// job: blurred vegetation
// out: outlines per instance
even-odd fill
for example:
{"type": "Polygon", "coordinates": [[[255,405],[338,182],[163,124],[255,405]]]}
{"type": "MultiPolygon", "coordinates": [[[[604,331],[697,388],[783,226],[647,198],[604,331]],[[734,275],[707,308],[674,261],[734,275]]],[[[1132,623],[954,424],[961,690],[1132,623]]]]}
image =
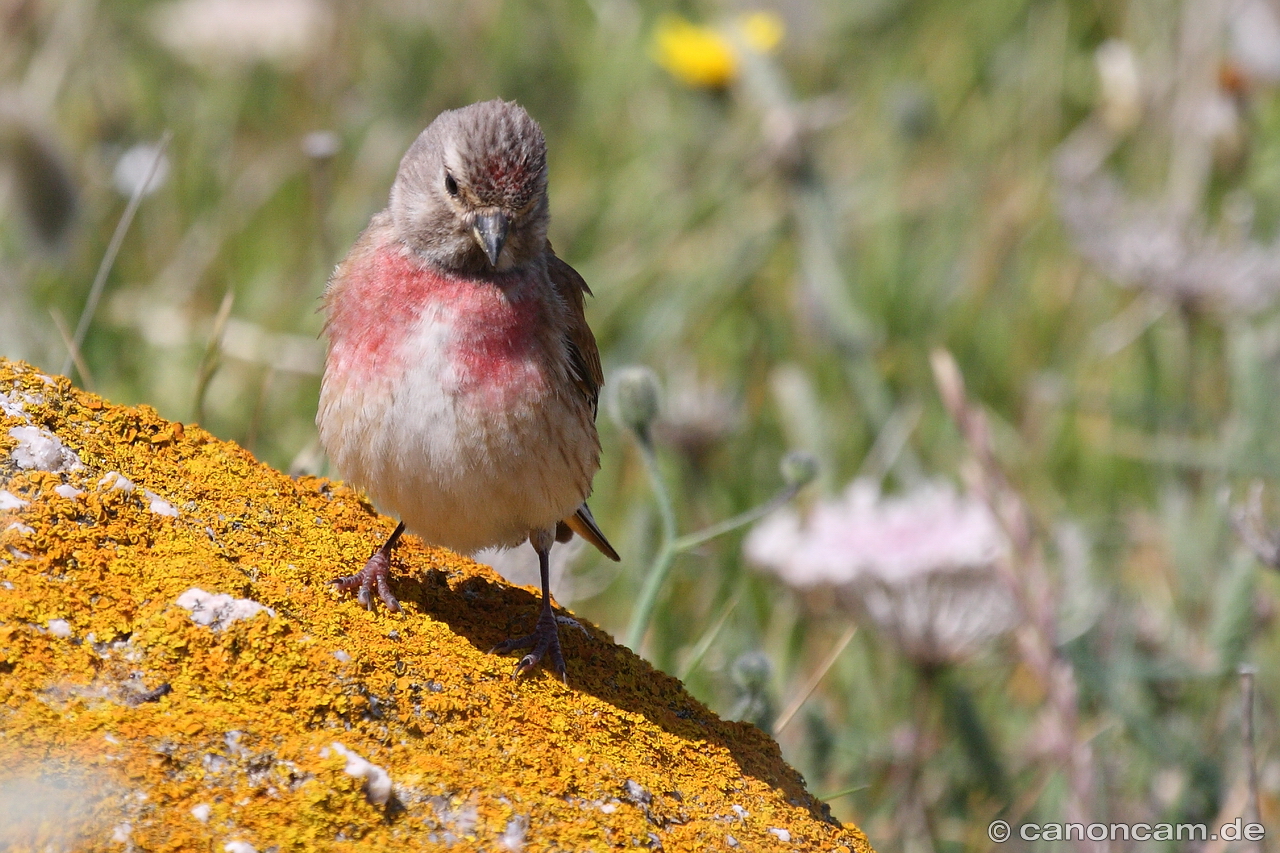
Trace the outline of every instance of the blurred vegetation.
{"type": "MultiPolygon", "coordinates": [[[[1266,28],[1232,22],[1249,4],[1161,0],[774,0],[784,36],[773,52],[758,52],[734,33],[745,7],[726,2],[262,0],[271,17],[236,22],[240,4],[218,0],[0,0],[0,353],[59,370],[89,290],[151,145],[171,131],[162,185],[142,198],[83,344],[84,382],[117,402],[152,404],[170,419],[194,419],[285,470],[321,469],[313,426],[321,351],[317,300],[329,270],[384,201],[402,151],[439,110],[497,96],[520,101],[544,126],[549,143],[553,243],[595,289],[588,311],[607,370],[649,364],[664,384],[664,410],[652,433],[682,532],[698,530],[764,503],[784,487],[778,461],[792,448],[816,453],[823,471],[800,504],[837,492],[858,473],[882,474],[891,493],[932,477],[960,481],[971,450],[935,391],[928,353],[949,349],[989,421],[997,459],[1026,506],[1051,585],[1056,652],[1075,675],[1079,744],[1092,751],[1086,820],[1212,822],[1245,813],[1238,665],[1258,666],[1257,752],[1264,823],[1279,827],[1277,579],[1233,536],[1229,511],[1256,477],[1271,487],[1280,471],[1280,285],[1265,276],[1280,218],[1280,100],[1255,43],[1266,28]],[[1194,295],[1106,264],[1129,227],[1124,210],[1067,229],[1058,210],[1073,190],[1061,162],[1092,134],[1106,141],[1090,173],[1169,214],[1191,249],[1172,265],[1188,269],[1207,240],[1223,265],[1248,253],[1242,276],[1263,293],[1245,308],[1211,286],[1194,295]],[[722,86],[663,70],[656,34],[672,14],[712,29],[729,59],[722,86]]],[[[842,819],[858,821],[881,850],[986,849],[988,820],[1066,820],[1072,776],[1043,722],[1047,687],[1007,639],[948,667],[919,666],[868,626],[859,631],[779,737],[786,754],[842,819]]],[[[771,725],[855,618],[829,591],[794,591],[745,564],[737,532],[676,559],[641,650],[717,710],[771,725]]],[[[659,543],[659,520],[641,456],[624,431],[601,417],[604,460],[591,505],[625,559],[619,568],[585,552],[560,581],[559,599],[621,637],[659,543]]]]}

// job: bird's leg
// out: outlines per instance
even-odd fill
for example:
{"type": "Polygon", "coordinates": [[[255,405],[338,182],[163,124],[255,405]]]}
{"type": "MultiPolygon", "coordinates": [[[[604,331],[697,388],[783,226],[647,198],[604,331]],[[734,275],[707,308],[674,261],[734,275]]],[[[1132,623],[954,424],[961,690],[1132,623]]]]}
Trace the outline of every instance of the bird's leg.
{"type": "Polygon", "coordinates": [[[542,603],[540,616],[533,633],[523,637],[509,639],[497,645],[492,651],[499,654],[521,649],[532,649],[515,666],[513,678],[531,672],[544,658],[567,685],[566,670],[559,642],[557,620],[552,609],[549,585],[549,552],[555,538],[553,530],[535,531],[530,536],[530,541],[538,555],[542,590],[542,603]]]}
{"type": "Polygon", "coordinates": [[[361,570],[356,574],[336,579],[330,583],[342,592],[357,590],[357,600],[370,611],[374,609],[372,593],[375,588],[381,600],[391,612],[400,612],[402,608],[390,589],[389,582],[391,552],[405,530],[405,524],[400,522],[385,543],[373,553],[361,570]]]}

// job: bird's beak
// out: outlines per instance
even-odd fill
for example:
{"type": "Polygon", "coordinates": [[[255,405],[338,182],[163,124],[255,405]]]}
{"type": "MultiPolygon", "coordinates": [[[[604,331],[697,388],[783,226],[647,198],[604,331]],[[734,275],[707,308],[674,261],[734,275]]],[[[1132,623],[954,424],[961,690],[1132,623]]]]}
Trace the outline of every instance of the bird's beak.
{"type": "Polygon", "coordinates": [[[497,267],[498,259],[508,234],[509,226],[509,221],[506,215],[500,212],[477,215],[473,229],[474,236],[493,266],[497,267]]]}

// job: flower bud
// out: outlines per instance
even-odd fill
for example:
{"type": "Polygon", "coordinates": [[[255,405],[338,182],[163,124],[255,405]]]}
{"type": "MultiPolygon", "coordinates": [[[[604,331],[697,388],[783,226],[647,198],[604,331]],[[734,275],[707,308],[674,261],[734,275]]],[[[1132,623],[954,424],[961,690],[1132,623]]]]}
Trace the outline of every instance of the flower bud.
{"type": "Polygon", "coordinates": [[[319,130],[306,134],[301,141],[301,149],[308,158],[319,161],[329,161],[338,154],[341,148],[341,141],[337,134],[331,131],[319,130]]]}
{"type": "Polygon", "coordinates": [[[819,472],[819,463],[817,459],[812,453],[802,450],[793,450],[785,454],[780,463],[781,474],[786,485],[798,489],[812,482],[817,476],[819,472]]]}
{"type": "Polygon", "coordinates": [[[773,667],[769,657],[763,651],[751,650],[741,654],[731,665],[731,676],[736,686],[742,691],[756,693],[763,691],[768,685],[773,675],[773,667]]]}
{"type": "Polygon", "coordinates": [[[659,381],[654,371],[644,366],[630,366],[618,371],[614,376],[611,412],[617,424],[633,431],[644,441],[648,440],[649,428],[659,411],[659,381]]]}

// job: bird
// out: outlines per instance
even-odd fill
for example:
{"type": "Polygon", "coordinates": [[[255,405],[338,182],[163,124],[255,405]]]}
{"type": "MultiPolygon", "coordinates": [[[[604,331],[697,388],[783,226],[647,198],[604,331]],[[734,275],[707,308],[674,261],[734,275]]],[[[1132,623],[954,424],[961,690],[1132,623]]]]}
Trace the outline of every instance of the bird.
{"type": "Polygon", "coordinates": [[[597,524],[586,502],[601,459],[595,420],[604,379],[596,340],[585,319],[585,296],[592,294],[584,279],[554,252],[548,238],[547,154],[544,134],[536,121],[516,102],[490,100],[440,113],[411,144],[400,162],[385,209],[376,213],[327,282],[323,298],[327,347],[317,418],[320,442],[340,475],[400,522],[359,571],[331,582],[374,610],[374,592],[391,612],[402,610],[389,585],[392,551],[406,529],[428,542],[469,555],[486,548],[532,545],[539,559],[542,605],[533,633],[498,643],[495,653],[529,650],[514,666],[513,678],[547,664],[568,683],[549,586],[549,555],[553,544],[580,535],[613,561],[621,559],[597,524]]]}

